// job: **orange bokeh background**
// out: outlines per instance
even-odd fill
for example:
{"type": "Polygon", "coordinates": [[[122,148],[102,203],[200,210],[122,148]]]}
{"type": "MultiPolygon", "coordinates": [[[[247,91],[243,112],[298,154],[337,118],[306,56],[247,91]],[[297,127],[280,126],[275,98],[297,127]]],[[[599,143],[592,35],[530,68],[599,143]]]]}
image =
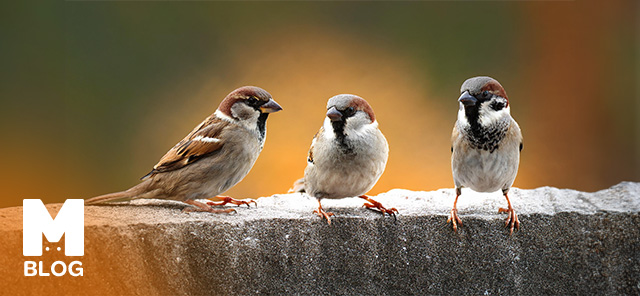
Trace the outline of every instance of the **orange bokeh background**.
{"type": "Polygon", "coordinates": [[[286,192],[303,171],[312,137],[322,123],[327,99],[339,93],[355,93],[369,101],[391,146],[387,169],[371,195],[397,188],[428,190],[452,187],[450,164],[450,134],[457,115],[459,86],[468,77],[489,74],[501,82],[510,98],[512,113],[524,132],[524,148],[516,188],[551,186],[593,191],[624,181],[640,181],[639,23],[638,2],[631,1],[515,2],[352,3],[218,3],[88,3],[68,2],[54,6],[52,15],[29,14],[37,24],[25,33],[36,40],[29,40],[16,33],[9,49],[16,57],[5,71],[2,119],[2,198],[0,206],[19,206],[23,198],[39,198],[51,203],[70,198],[83,198],[126,189],[147,173],[162,155],[216,108],[227,93],[242,85],[257,85],[269,91],[285,110],[269,117],[266,146],[250,174],[227,194],[240,198],[253,198],[286,192]]]}

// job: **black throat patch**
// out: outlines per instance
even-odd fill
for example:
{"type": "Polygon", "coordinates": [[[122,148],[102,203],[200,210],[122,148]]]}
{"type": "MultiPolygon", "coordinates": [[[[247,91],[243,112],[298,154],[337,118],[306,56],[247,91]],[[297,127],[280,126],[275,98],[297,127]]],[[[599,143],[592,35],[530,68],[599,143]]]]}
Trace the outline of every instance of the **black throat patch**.
{"type": "Polygon", "coordinates": [[[263,143],[265,139],[266,133],[266,121],[268,117],[269,113],[261,113],[257,121],[257,126],[259,133],[259,139],[261,143],[263,143]]]}
{"type": "Polygon", "coordinates": [[[346,154],[351,154],[353,153],[353,149],[349,144],[344,131],[345,123],[345,121],[331,121],[332,125],[336,139],[336,140],[341,151],[346,154]]]}
{"type": "Polygon", "coordinates": [[[476,149],[489,151],[491,153],[498,149],[501,142],[505,136],[510,122],[508,118],[492,124],[488,126],[482,126],[480,122],[478,106],[472,106],[465,109],[465,115],[470,125],[465,128],[465,132],[466,138],[472,148],[476,149]]]}

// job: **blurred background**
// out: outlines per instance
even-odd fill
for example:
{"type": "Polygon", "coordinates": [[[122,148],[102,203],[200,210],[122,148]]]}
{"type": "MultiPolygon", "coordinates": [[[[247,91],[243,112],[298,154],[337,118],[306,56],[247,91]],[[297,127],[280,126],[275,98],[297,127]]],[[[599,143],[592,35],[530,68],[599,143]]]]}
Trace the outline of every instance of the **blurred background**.
{"type": "Polygon", "coordinates": [[[501,82],[510,98],[512,113],[524,132],[524,146],[516,188],[548,186],[594,191],[625,181],[640,181],[640,1],[627,1],[365,2],[145,2],[113,2],[53,1],[37,5],[24,1],[3,4],[0,21],[2,70],[0,75],[1,207],[20,205],[26,197],[57,203],[69,198],[84,198],[129,188],[151,169],[161,156],[207,116],[211,114],[227,93],[242,85],[257,85],[269,91],[285,110],[269,117],[266,146],[251,173],[227,194],[240,198],[254,198],[287,192],[293,181],[302,176],[312,136],[322,124],[327,98],[340,93],[356,93],[370,102],[392,149],[387,168],[371,195],[397,188],[428,190],[453,187],[450,166],[450,134],[457,115],[460,84],[469,77],[488,74],[501,82]]]}

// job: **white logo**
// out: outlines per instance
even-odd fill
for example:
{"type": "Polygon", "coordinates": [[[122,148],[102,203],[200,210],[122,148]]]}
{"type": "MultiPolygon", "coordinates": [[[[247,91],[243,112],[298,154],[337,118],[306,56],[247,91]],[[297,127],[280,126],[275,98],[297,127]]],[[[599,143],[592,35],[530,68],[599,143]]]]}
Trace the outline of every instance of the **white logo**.
{"type": "Polygon", "coordinates": [[[42,256],[43,251],[42,244],[42,235],[44,234],[49,242],[59,242],[63,234],[65,234],[65,256],[84,256],[84,200],[80,199],[70,199],[65,202],[54,220],[52,219],[42,201],[38,199],[25,199],[23,202],[23,256],[42,256]]]}
{"type": "MultiPolygon", "coordinates": [[[[64,233],[65,241],[64,251],[66,256],[84,256],[84,200],[80,199],[70,199],[65,202],[54,219],[50,216],[48,211],[40,199],[23,199],[23,256],[42,256],[43,252],[43,234],[50,243],[59,242],[64,233]]],[[[49,276],[49,273],[43,272],[43,262],[25,261],[25,276],[49,276]]],[[[51,272],[56,276],[61,276],[65,274],[67,270],[67,264],[61,261],[55,261],[51,266],[51,272]],[[58,271],[57,266],[61,266],[63,271],[58,271]]],[[[77,265],[83,265],[78,261],[74,261],[69,264],[69,273],[73,276],[82,276],[82,268],[72,269],[77,265]]],[[[48,246],[45,251],[50,251],[48,246]]],[[[58,246],[57,251],[61,250],[58,246]]]]}

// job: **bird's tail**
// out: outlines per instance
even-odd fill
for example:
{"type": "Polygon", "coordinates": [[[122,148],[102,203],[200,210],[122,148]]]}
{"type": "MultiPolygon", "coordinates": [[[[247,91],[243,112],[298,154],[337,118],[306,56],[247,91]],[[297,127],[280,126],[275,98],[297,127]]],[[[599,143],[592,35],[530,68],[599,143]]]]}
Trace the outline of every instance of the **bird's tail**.
{"type": "Polygon", "coordinates": [[[126,201],[134,199],[139,198],[139,195],[143,193],[143,187],[146,187],[147,182],[143,182],[129,189],[124,191],[106,194],[90,198],[85,200],[85,205],[96,204],[100,204],[110,202],[115,202],[126,201]]]}
{"type": "Polygon", "coordinates": [[[302,178],[295,181],[292,188],[290,189],[289,189],[288,193],[304,193],[305,191],[305,180],[306,179],[302,178]]]}

